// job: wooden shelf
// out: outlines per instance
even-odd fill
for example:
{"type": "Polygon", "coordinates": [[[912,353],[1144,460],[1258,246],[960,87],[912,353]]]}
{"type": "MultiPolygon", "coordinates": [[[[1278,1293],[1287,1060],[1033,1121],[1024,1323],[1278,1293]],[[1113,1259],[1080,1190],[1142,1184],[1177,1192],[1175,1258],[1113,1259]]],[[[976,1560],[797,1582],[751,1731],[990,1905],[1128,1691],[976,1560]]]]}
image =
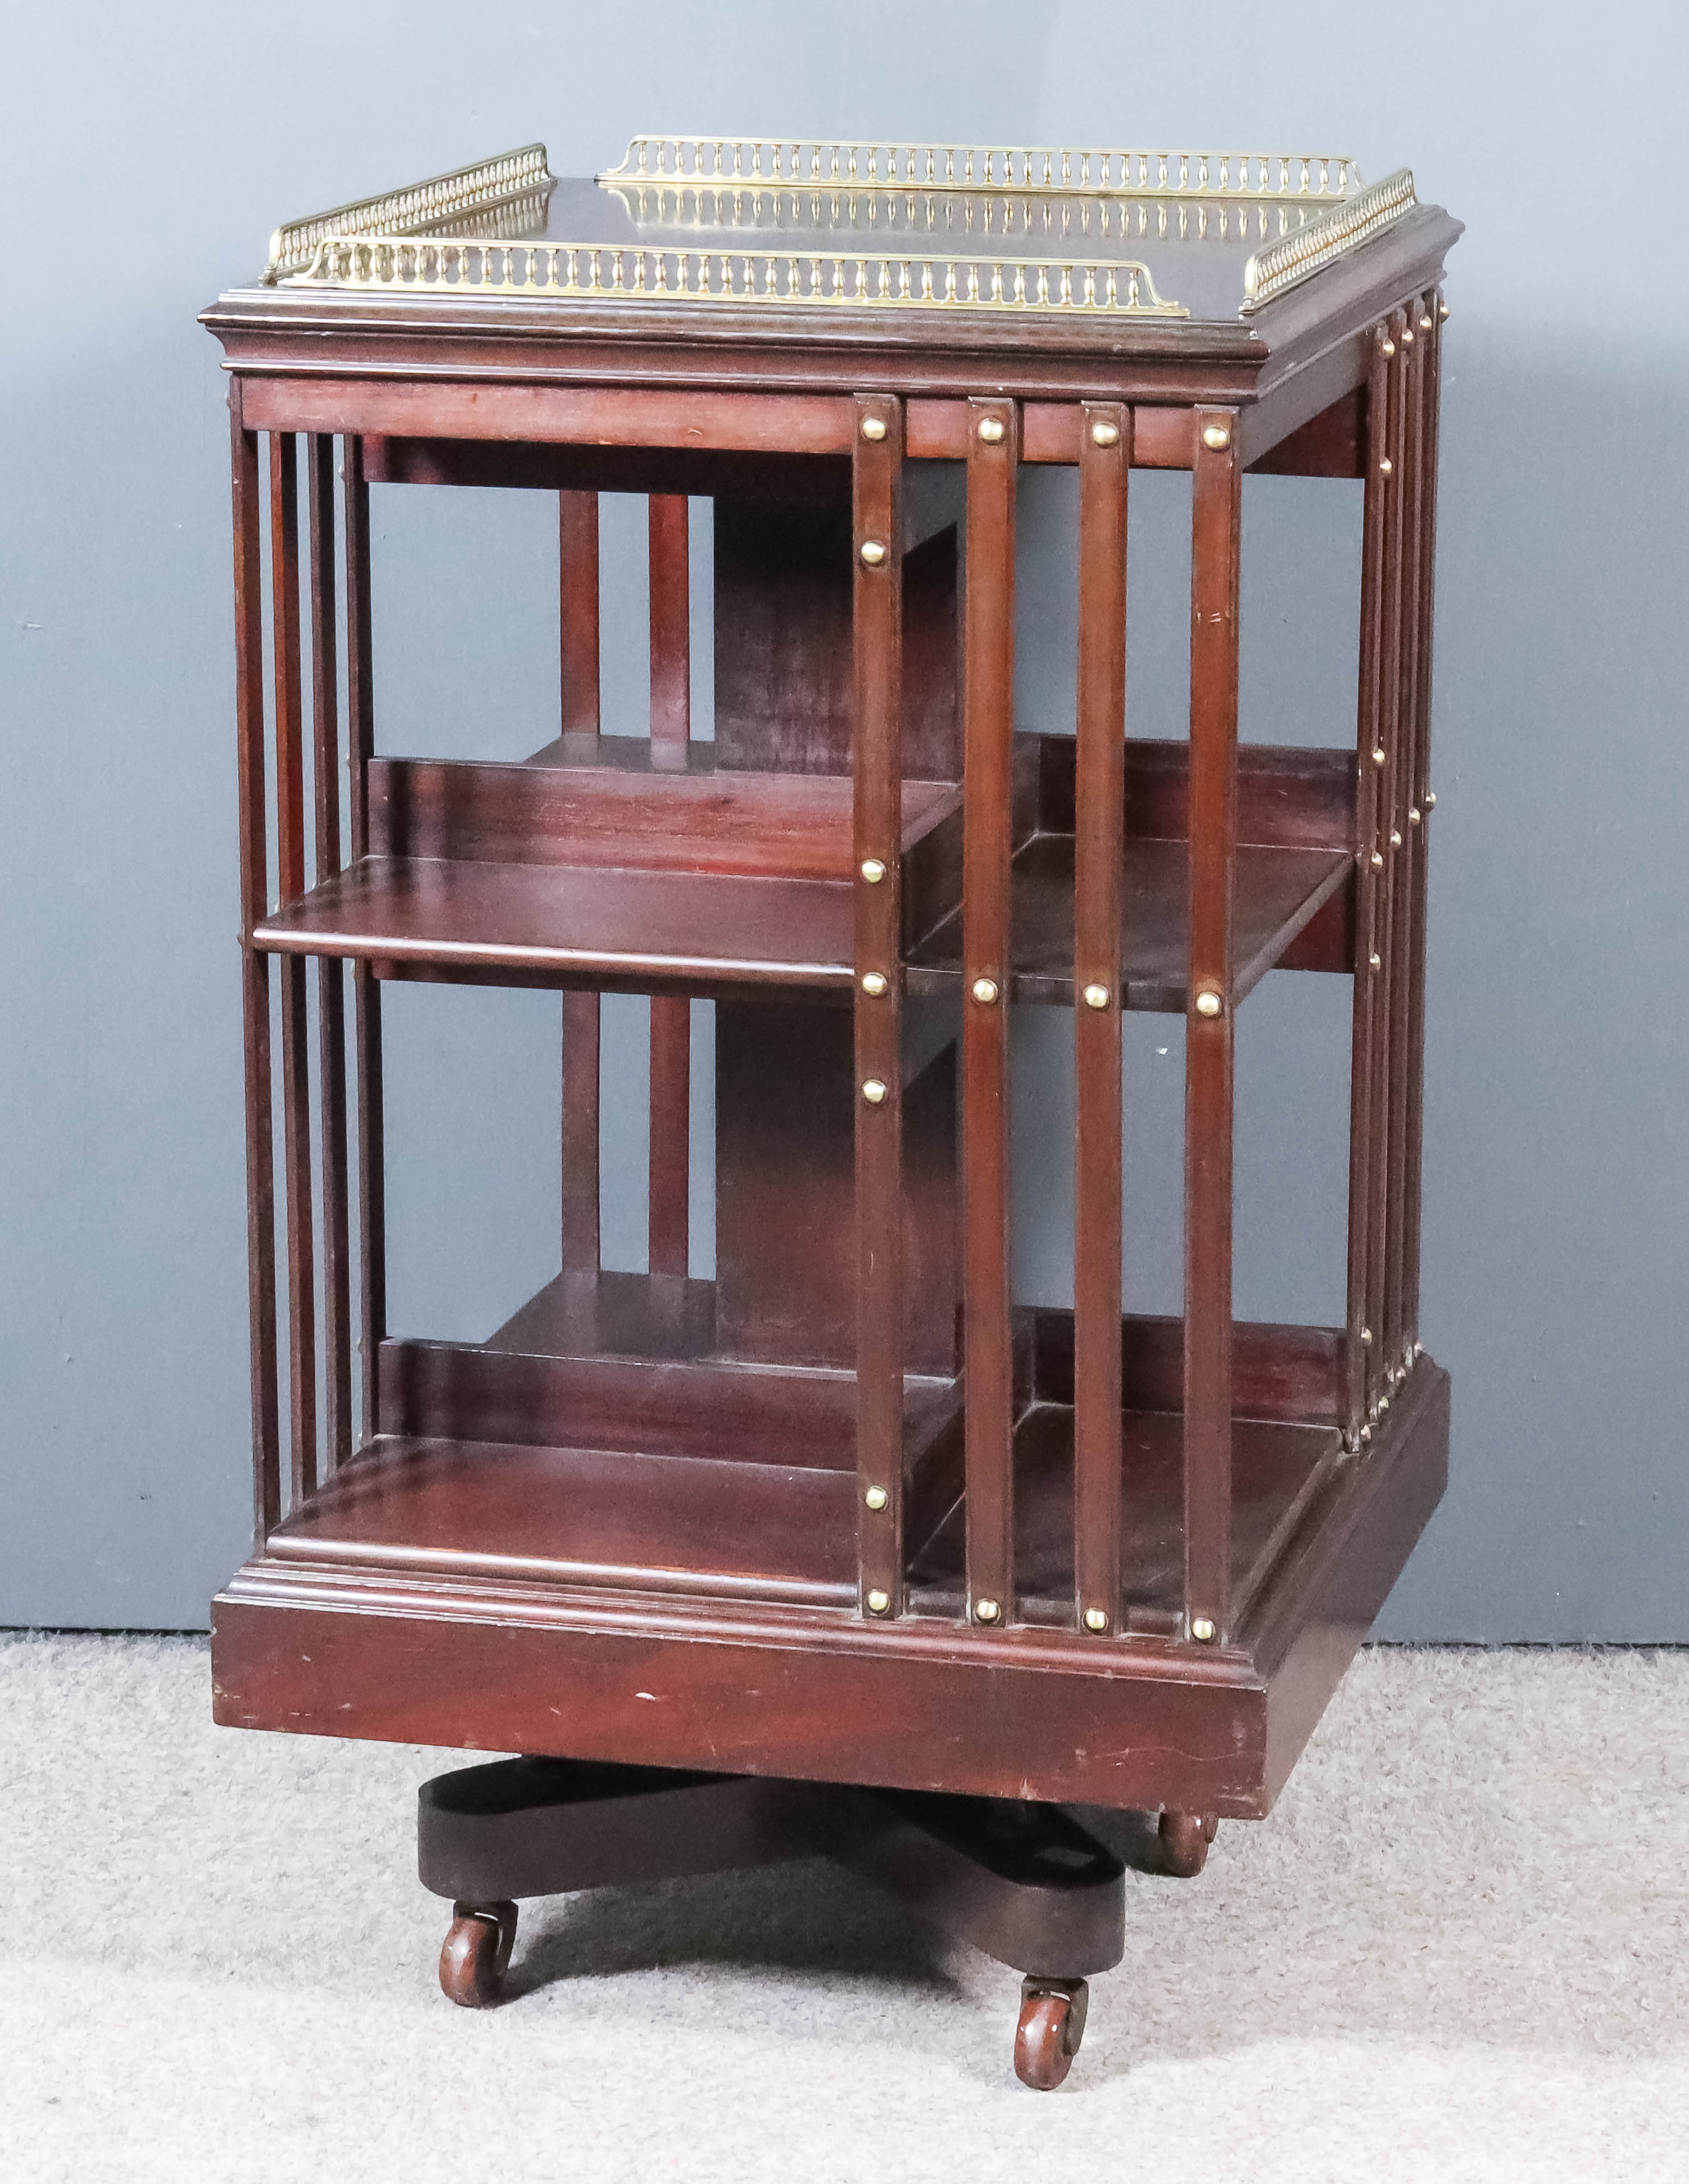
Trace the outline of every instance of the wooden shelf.
{"type": "MultiPolygon", "coordinates": [[[[1125,843],[1123,916],[1123,997],[1128,1010],[1184,1011],[1186,1001],[1189,916],[1187,849],[1184,840],[1132,838],[1125,843]]],[[[1347,850],[1240,845],[1237,853],[1234,916],[1236,968],[1234,998],[1239,1001],[1285,954],[1311,920],[1342,889],[1353,863],[1347,850]]],[[[1075,842],[1070,833],[1039,833],[1020,846],[1013,861],[1011,1000],[1072,1006],[1075,842]]],[[[908,981],[911,993],[942,991],[961,977],[961,916],[958,911],[947,916],[914,954],[908,981]]]]}
{"type": "MultiPolygon", "coordinates": [[[[1183,1628],[1183,1418],[1177,1412],[1126,1411],[1124,1418],[1122,1596],[1126,1629],[1173,1636],[1183,1628]]],[[[1308,1502],[1341,1457],[1341,1438],[1334,1428],[1238,1418],[1232,1423],[1231,1532],[1234,1614],[1241,1620],[1308,1502]]],[[[1014,1435],[1015,1562],[1019,1613],[1028,1623],[1063,1626],[1073,1618],[1073,1412],[1067,1407],[1040,1401],[1022,1413],[1014,1435]]],[[[912,1608],[914,1613],[961,1617],[964,1598],[963,1512],[956,1509],[912,1567],[912,1608]]]]}
{"type": "MultiPolygon", "coordinates": [[[[668,754],[643,739],[569,736],[521,765],[381,760],[370,766],[369,855],[258,922],[254,938],[264,950],[475,972],[512,971],[614,983],[716,986],[767,983],[848,990],[853,973],[852,783],[846,777],[718,771],[708,745],[668,754]]],[[[910,781],[904,787],[906,901],[912,936],[950,906],[944,889],[959,811],[959,792],[947,783],[910,781]]]]}

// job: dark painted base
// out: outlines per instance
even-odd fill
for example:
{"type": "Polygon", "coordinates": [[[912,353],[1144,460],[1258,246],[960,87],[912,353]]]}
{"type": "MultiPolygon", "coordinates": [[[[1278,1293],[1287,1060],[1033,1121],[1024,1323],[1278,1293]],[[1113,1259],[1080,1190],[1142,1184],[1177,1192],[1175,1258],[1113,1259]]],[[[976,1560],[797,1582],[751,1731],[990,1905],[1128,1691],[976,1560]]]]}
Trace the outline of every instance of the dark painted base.
{"type": "MultiPolygon", "coordinates": [[[[1089,1975],[1118,1964],[1124,1952],[1124,1865],[1119,1854],[1058,1806],[1010,1800],[865,1790],[790,1780],[531,1758],[461,1769],[426,1782],[419,1796],[419,1869],[425,1886],[453,1901],[453,1919],[441,1954],[441,1984],[448,1997],[465,2007],[486,2007],[498,2000],[515,1930],[517,1898],[752,1867],[800,1857],[826,1856],[891,1894],[918,1918],[1024,1973],[1014,2065],[1025,2083],[1047,2090],[1063,2081],[1083,2035],[1089,1975]]],[[[1185,1877],[1199,1870],[1214,1829],[1211,1816],[1164,1813],[1156,1846],[1161,1870],[1185,1877]]]]}

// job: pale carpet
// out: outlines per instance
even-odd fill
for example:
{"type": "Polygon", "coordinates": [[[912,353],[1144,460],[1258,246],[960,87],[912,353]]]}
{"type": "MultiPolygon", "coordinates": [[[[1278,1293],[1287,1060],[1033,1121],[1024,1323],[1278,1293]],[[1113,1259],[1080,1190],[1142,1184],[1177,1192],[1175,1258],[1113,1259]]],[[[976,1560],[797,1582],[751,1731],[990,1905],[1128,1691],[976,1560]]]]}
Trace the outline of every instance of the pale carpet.
{"type": "Polygon", "coordinates": [[[1130,1874],[1126,1961],[1093,1983],[1090,2030],[1067,2088],[1048,2096],[1022,2091],[1008,2070],[1018,1982],[1007,1970],[930,1941],[866,1888],[822,1865],[525,1905],[508,2006],[479,2016],[452,2008],[434,1983],[444,1908],[414,1878],[414,1789],[448,1759],[419,1751],[214,1730],[204,1646],[191,1640],[0,1640],[0,1819],[6,1947],[0,1981],[0,2173],[23,2184],[271,2180],[660,2179],[820,2184],[1060,2179],[1066,2184],[1325,2184],[1689,2179],[1689,1655],[1378,1651],[1358,1662],[1269,1822],[1223,1826],[1205,1875],[1190,1883],[1130,1874]]]}

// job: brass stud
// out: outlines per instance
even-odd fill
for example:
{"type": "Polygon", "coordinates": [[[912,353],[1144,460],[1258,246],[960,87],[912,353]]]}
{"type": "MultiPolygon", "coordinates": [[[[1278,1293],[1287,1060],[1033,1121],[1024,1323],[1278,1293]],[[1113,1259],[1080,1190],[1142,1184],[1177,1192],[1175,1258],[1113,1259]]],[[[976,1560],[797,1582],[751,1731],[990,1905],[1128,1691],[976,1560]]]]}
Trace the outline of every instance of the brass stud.
{"type": "Polygon", "coordinates": [[[884,974],[878,972],[870,972],[864,974],[860,981],[863,992],[870,997],[877,998],[882,996],[887,990],[887,981],[884,974]]]}
{"type": "Polygon", "coordinates": [[[1446,321],[1451,315],[1450,307],[1446,302],[1440,300],[1438,315],[1442,320],[1446,321]]]}
{"type": "Polygon", "coordinates": [[[885,562],[886,552],[884,543],[877,540],[870,539],[864,542],[859,549],[859,558],[865,566],[871,568],[876,568],[885,562]]]}
{"type": "Polygon", "coordinates": [[[1386,358],[1393,357],[1396,353],[1396,345],[1393,340],[1386,337],[1381,344],[1381,353],[1386,358]]]}
{"type": "Polygon", "coordinates": [[[862,1084],[862,1095],[868,1104],[877,1106],[886,1100],[887,1089],[884,1082],[876,1078],[870,1078],[862,1084]]]}
{"type": "Polygon", "coordinates": [[[1423,331],[1431,331],[1435,322],[1432,317],[1429,313],[1422,314],[1419,320],[1420,328],[1423,331]]]}
{"type": "Polygon", "coordinates": [[[864,1502],[867,1508],[875,1513],[883,1511],[887,1506],[889,1496],[886,1488],[878,1485],[869,1486],[864,1494],[864,1502]]]}
{"type": "Polygon", "coordinates": [[[887,426],[883,418],[870,415],[863,419],[860,426],[861,437],[866,442],[879,443],[886,439],[887,426]]]}
{"type": "Polygon", "coordinates": [[[1358,1438],[1363,1445],[1369,1444],[1372,1437],[1372,1429],[1370,1424],[1364,1424],[1360,1429],[1358,1438]]]}
{"type": "Polygon", "coordinates": [[[1388,837],[1390,846],[1393,849],[1399,849],[1403,844],[1403,837],[1399,830],[1392,827],[1388,837]]]}
{"type": "Polygon", "coordinates": [[[1427,788],[1423,799],[1424,807],[1428,811],[1435,807],[1437,800],[1436,794],[1427,788]]]}
{"type": "Polygon", "coordinates": [[[1094,1634],[1106,1633],[1109,1624],[1109,1618],[1107,1611],[1100,1607],[1093,1607],[1086,1611],[1083,1618],[1086,1629],[1094,1634]]]}
{"type": "Polygon", "coordinates": [[[1408,814],[1408,821],[1411,825],[1419,825],[1421,822],[1422,815],[1420,810],[1416,806],[1410,806],[1408,814]]]}
{"type": "Polygon", "coordinates": [[[1222,1011],[1223,1005],[1221,995],[1213,989],[1202,989],[1196,995],[1194,1004],[1196,1012],[1203,1017],[1211,1019],[1219,1017],[1222,1011]]]}
{"type": "Polygon", "coordinates": [[[1202,437],[1204,445],[1210,449],[1218,452],[1228,448],[1231,443],[1231,432],[1229,426],[1220,422],[1212,422],[1203,428],[1202,437]]]}
{"type": "Polygon", "coordinates": [[[1381,969],[1382,961],[1381,956],[1375,950],[1369,956],[1370,967],[1375,972],[1381,969]]]}
{"type": "MultiPolygon", "coordinates": [[[[1381,475],[1388,476],[1393,474],[1393,465],[1392,461],[1387,456],[1380,460],[1379,469],[1381,475]]],[[[864,548],[864,559],[868,549],[864,548]]]]}
{"type": "Polygon", "coordinates": [[[1388,1411],[1390,1405],[1390,1399],[1386,1395],[1379,1398],[1378,1409],[1381,1414],[1388,1411]]]}
{"type": "Polygon", "coordinates": [[[869,1591],[866,1597],[866,1604],[870,1613],[875,1615],[884,1615],[888,1612],[890,1605],[889,1595],[883,1590],[876,1588],[869,1591]]]}
{"type": "Polygon", "coordinates": [[[1372,868],[1376,871],[1383,866],[1384,860],[1381,852],[1375,850],[1371,853],[1370,862],[1372,868]]]}
{"type": "Polygon", "coordinates": [[[997,982],[987,977],[981,977],[974,982],[972,988],[972,996],[976,1002],[983,1006],[993,1005],[998,999],[999,990],[997,982]]]}
{"type": "Polygon", "coordinates": [[[1359,1338],[1363,1345],[1370,1345],[1374,1339],[1371,1329],[1364,1326],[1361,1329],[1359,1338]]]}
{"type": "Polygon", "coordinates": [[[1416,338],[1412,326],[1405,326],[1402,336],[1402,341],[1404,346],[1412,346],[1416,338]]]}
{"type": "Polygon", "coordinates": [[[1109,1006],[1110,997],[1108,988],[1100,983],[1092,983],[1086,985],[1083,990],[1083,998],[1087,1006],[1098,1011],[1104,1010],[1109,1006]]]}
{"type": "Polygon", "coordinates": [[[881,861],[871,857],[863,861],[859,868],[862,878],[870,884],[877,884],[885,879],[886,867],[881,861]]]}
{"type": "Polygon", "coordinates": [[[976,1600],[973,1610],[975,1619],[981,1624],[991,1624],[998,1621],[1001,1613],[999,1603],[996,1600],[987,1597],[976,1600]]]}
{"type": "Polygon", "coordinates": [[[1387,763],[1387,752],[1383,747],[1378,746],[1374,748],[1370,755],[1373,764],[1376,766],[1382,767],[1387,763]]]}
{"type": "Polygon", "coordinates": [[[981,419],[977,427],[977,437],[984,443],[993,446],[999,443],[1005,438],[1006,426],[1002,420],[992,416],[987,416],[981,419]]]}
{"type": "Polygon", "coordinates": [[[1100,448],[1109,448],[1117,444],[1120,437],[1119,426],[1111,421],[1100,418],[1092,421],[1090,430],[1091,437],[1094,444],[1100,448]]]}
{"type": "Polygon", "coordinates": [[[1192,1619],[1190,1628],[1192,1638],[1198,1642],[1207,1644],[1214,1641],[1216,1635],[1216,1626],[1211,1618],[1205,1617],[1197,1617],[1192,1619]]]}

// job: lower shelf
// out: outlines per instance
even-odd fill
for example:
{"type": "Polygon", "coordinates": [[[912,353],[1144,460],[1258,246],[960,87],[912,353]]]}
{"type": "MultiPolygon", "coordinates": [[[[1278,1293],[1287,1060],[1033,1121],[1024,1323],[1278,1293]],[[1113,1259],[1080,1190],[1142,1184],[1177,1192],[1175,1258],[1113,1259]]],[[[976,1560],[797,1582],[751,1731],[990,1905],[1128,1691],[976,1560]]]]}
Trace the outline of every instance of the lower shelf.
{"type": "MultiPolygon", "coordinates": [[[[280,1559],[849,1608],[856,1592],[856,1475],[843,1445],[828,1462],[808,1448],[793,1463],[619,1449],[569,1447],[391,1434],[381,1436],[286,1521],[269,1545],[280,1559]]],[[[1181,1421],[1175,1413],[1127,1412],[1125,1434],[1123,1611],[1128,1630],[1174,1631],[1181,1609],[1181,1421]]],[[[1060,1626],[1072,1617],[1072,1411],[1042,1403],[1026,1412],[1015,1436],[1019,1619],[1060,1626]]],[[[1338,1451],[1336,1433],[1325,1428],[1239,1419],[1233,1427],[1233,1580],[1242,1607],[1338,1451]]],[[[958,1620],[963,1612],[962,1511],[957,1504],[914,1559],[911,1613],[958,1620]]]]}

